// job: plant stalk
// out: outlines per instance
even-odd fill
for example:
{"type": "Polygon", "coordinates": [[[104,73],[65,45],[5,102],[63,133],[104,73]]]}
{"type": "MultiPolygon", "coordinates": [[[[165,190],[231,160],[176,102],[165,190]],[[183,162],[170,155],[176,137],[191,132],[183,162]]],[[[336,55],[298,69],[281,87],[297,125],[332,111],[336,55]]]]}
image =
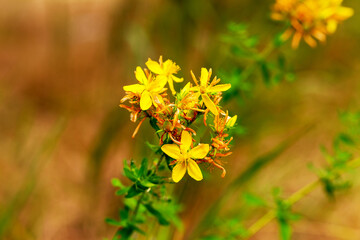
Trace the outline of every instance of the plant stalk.
{"type": "MultiPolygon", "coordinates": [[[[287,199],[286,198],[285,203],[289,206],[291,206],[296,203],[314,190],[320,185],[321,185],[322,179],[318,179],[305,186],[293,194],[287,199]]],[[[248,232],[246,237],[243,239],[248,239],[254,235],[269,223],[275,218],[277,217],[276,212],[275,210],[271,210],[267,213],[248,228],[248,232]]],[[[359,158],[352,161],[351,161],[347,164],[348,168],[356,168],[360,167],[360,158],[359,158]]]]}

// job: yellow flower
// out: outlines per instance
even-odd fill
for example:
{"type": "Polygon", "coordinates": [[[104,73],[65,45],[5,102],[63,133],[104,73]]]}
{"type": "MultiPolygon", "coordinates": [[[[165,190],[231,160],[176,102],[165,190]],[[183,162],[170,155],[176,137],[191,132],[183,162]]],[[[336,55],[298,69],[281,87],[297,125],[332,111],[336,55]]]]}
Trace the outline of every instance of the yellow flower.
{"type": "Polygon", "coordinates": [[[140,67],[136,67],[135,76],[140,83],[141,84],[135,84],[122,87],[127,92],[131,92],[140,95],[140,106],[142,110],[148,110],[152,105],[157,106],[157,102],[162,102],[162,97],[159,95],[165,90],[164,87],[166,85],[167,79],[163,77],[158,77],[154,78],[149,74],[148,79],[145,75],[144,71],[140,67]]]}
{"type": "Polygon", "coordinates": [[[205,158],[209,151],[209,144],[200,144],[194,148],[190,149],[192,143],[192,139],[191,135],[187,131],[183,131],[181,137],[181,143],[180,147],[176,144],[166,144],[161,147],[162,151],[166,154],[172,158],[176,160],[176,164],[172,172],[172,178],[174,182],[178,182],[184,177],[186,170],[190,176],[194,179],[198,181],[202,180],[203,176],[201,171],[197,163],[192,159],[201,159],[205,158]]]}
{"type": "Polygon", "coordinates": [[[282,36],[283,40],[287,39],[293,34],[292,45],[293,48],[297,48],[302,38],[310,47],[315,47],[317,44],[316,39],[322,42],[326,41],[326,36],[335,32],[338,24],[343,21],[352,16],[354,12],[351,8],[341,6],[343,0],[277,0],[273,6],[273,10],[271,16],[274,20],[284,21],[288,21],[291,26],[282,36]]]}
{"type": "Polygon", "coordinates": [[[216,104],[210,99],[209,94],[226,91],[231,88],[231,84],[224,84],[216,85],[220,80],[215,77],[213,81],[209,84],[210,76],[211,78],[212,71],[210,68],[209,72],[206,68],[202,68],[201,70],[200,85],[197,80],[195,76],[191,70],[191,74],[194,81],[197,86],[194,87],[190,89],[199,93],[200,93],[201,96],[203,101],[206,106],[214,115],[218,115],[219,113],[216,104]]]}
{"type": "Polygon", "coordinates": [[[229,117],[227,118],[226,127],[228,128],[232,128],[235,124],[237,120],[237,115],[232,116],[234,117],[229,117]]]}
{"type": "Polygon", "coordinates": [[[188,82],[185,86],[178,94],[176,98],[176,107],[183,110],[189,110],[204,111],[197,108],[199,96],[199,93],[197,92],[195,93],[190,91],[191,87],[190,82],[188,82]]]}
{"type": "Polygon", "coordinates": [[[179,78],[173,75],[176,74],[180,69],[180,67],[170,60],[166,60],[164,63],[161,56],[160,55],[159,63],[155,61],[154,61],[149,58],[146,64],[150,71],[151,71],[159,76],[163,76],[166,77],[168,83],[173,95],[176,93],[174,87],[173,81],[178,82],[182,82],[184,78],[179,78]]]}

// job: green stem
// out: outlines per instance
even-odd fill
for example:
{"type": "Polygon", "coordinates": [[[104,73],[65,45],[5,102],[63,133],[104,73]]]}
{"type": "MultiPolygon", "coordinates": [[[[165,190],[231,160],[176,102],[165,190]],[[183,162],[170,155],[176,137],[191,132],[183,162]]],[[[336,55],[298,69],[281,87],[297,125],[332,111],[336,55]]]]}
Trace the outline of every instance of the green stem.
{"type": "Polygon", "coordinates": [[[270,222],[276,217],[276,212],[275,210],[271,210],[253,224],[248,230],[246,239],[250,238],[252,236],[260,230],[270,222]]]}
{"type": "MultiPolygon", "coordinates": [[[[254,72],[257,68],[259,63],[266,60],[277,47],[278,46],[275,46],[273,41],[270,41],[266,47],[261,51],[256,59],[251,63],[246,66],[241,73],[241,74],[240,78],[244,81],[246,81],[254,72]]],[[[237,92],[239,92],[238,85],[241,82],[239,81],[232,83],[232,91],[230,88],[230,90],[232,93],[237,92]]],[[[227,93],[230,94],[230,93],[231,92],[227,93]]]]}
{"type": "MultiPolygon", "coordinates": [[[[138,211],[142,200],[147,192],[148,191],[143,191],[145,192],[142,192],[139,198],[135,207],[134,212],[131,218],[131,221],[134,221],[136,217],[138,211]]],[[[161,157],[157,164],[156,165],[155,172],[153,174],[155,175],[157,170],[165,156],[166,155],[161,155],[161,157]]]]}
{"type": "MultiPolygon", "coordinates": [[[[248,228],[248,232],[246,238],[247,239],[254,235],[255,234],[274,219],[275,217],[276,219],[276,212],[275,210],[271,210],[267,213],[252,225],[248,228]]],[[[318,179],[302,188],[289,197],[285,202],[290,206],[294,204],[314,190],[321,182],[322,181],[318,179]]]]}
{"type": "Polygon", "coordinates": [[[158,169],[161,164],[163,160],[164,158],[165,160],[165,154],[162,154],[160,158],[160,159],[156,165],[154,173],[154,176],[158,170],[158,169]]]}
{"type": "Polygon", "coordinates": [[[138,200],[136,205],[132,216],[131,217],[131,221],[135,221],[136,217],[137,214],[142,200],[145,195],[146,192],[142,192],[138,200]]]}
{"type": "Polygon", "coordinates": [[[321,182],[321,181],[322,180],[318,179],[313,182],[305,186],[296,192],[288,198],[288,199],[284,202],[290,206],[294,204],[300,200],[304,197],[306,196],[315,189],[316,189],[321,182]]]}
{"type": "MultiPolygon", "coordinates": [[[[306,196],[319,186],[322,182],[321,179],[318,179],[305,186],[296,192],[287,199],[286,198],[285,203],[289,206],[291,206],[306,196]]],[[[267,213],[248,228],[248,230],[247,235],[245,239],[249,239],[251,237],[259,231],[274,219],[275,219],[277,215],[275,210],[271,210],[267,213]]],[[[348,168],[356,168],[360,167],[360,158],[352,161],[347,164],[348,168]]]]}

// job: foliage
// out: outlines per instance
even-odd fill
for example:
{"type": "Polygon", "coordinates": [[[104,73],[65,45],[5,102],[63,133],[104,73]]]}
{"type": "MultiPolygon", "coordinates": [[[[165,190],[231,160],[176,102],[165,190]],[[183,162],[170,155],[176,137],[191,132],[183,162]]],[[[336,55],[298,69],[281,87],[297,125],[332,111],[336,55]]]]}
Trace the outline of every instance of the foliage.
{"type": "Polygon", "coordinates": [[[222,40],[227,47],[229,55],[233,61],[231,69],[221,71],[220,76],[227,79],[233,86],[231,90],[227,92],[224,96],[225,101],[232,99],[242,100],[239,96],[249,95],[254,90],[255,82],[249,79],[254,78],[254,73],[257,71],[263,79],[263,83],[268,87],[269,87],[279,84],[282,80],[290,81],[294,80],[295,76],[290,66],[286,63],[286,59],[279,49],[284,43],[284,42],[280,35],[276,35],[269,43],[266,47],[259,46],[259,38],[250,35],[248,28],[245,24],[231,22],[228,26],[228,32],[222,36],[222,40]],[[275,51],[277,52],[276,56],[272,56],[275,51]]]}
{"type": "MultiPolygon", "coordinates": [[[[165,184],[167,181],[165,177],[158,176],[156,173],[156,168],[149,167],[148,160],[144,157],[139,168],[135,164],[132,160],[129,167],[125,160],[124,165],[124,175],[132,182],[132,186],[124,186],[120,180],[116,178],[112,179],[113,186],[117,188],[116,195],[124,195],[125,199],[123,209],[119,211],[119,220],[108,218],[106,222],[119,228],[114,237],[114,239],[127,239],[135,232],[142,234],[146,233],[137,226],[144,223],[150,217],[155,217],[160,225],[166,226],[172,223],[181,228],[181,223],[177,215],[178,211],[180,210],[180,206],[170,198],[166,191],[165,184]]],[[[159,161],[155,161],[152,166],[158,166],[159,161]]]]}

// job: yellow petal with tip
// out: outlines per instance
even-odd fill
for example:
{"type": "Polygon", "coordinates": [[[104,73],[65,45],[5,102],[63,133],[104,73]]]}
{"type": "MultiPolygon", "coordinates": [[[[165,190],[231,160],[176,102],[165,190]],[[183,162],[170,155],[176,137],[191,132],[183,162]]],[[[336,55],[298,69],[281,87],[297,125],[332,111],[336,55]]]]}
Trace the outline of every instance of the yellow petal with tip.
{"type": "Polygon", "coordinates": [[[218,115],[218,111],[216,105],[214,103],[207,94],[203,94],[201,95],[202,97],[202,101],[203,99],[204,103],[209,110],[215,115],[218,115]]]}
{"type": "Polygon", "coordinates": [[[186,163],[185,161],[181,161],[180,163],[179,161],[173,169],[172,172],[172,177],[173,181],[177,183],[178,182],[182,179],[186,172],[186,163]]]}
{"type": "Polygon", "coordinates": [[[209,149],[210,149],[208,144],[199,144],[199,145],[189,151],[189,156],[194,159],[201,159],[205,158],[209,151],[209,149]]]}
{"type": "Polygon", "coordinates": [[[201,181],[203,178],[203,176],[200,168],[197,163],[193,160],[192,159],[188,159],[188,164],[187,169],[188,173],[191,177],[197,181],[201,181]]]}
{"type": "Polygon", "coordinates": [[[336,31],[338,23],[336,20],[329,20],[327,25],[326,28],[328,32],[332,34],[333,33],[336,31]]]}
{"type": "Polygon", "coordinates": [[[185,131],[183,131],[181,135],[181,142],[182,144],[180,146],[182,153],[186,153],[189,149],[191,145],[192,141],[192,138],[189,132],[185,131]]]}
{"type": "Polygon", "coordinates": [[[216,92],[221,92],[226,91],[231,88],[231,84],[219,84],[221,85],[217,85],[209,88],[208,89],[207,91],[211,93],[216,92]]]}
{"type": "Polygon", "coordinates": [[[182,156],[180,152],[179,146],[175,144],[166,144],[161,147],[161,150],[170,157],[174,159],[180,159],[182,156]]]}
{"type": "Polygon", "coordinates": [[[138,84],[131,84],[133,85],[128,85],[123,87],[124,91],[136,93],[140,93],[144,91],[145,87],[144,85],[138,84]]]}
{"type": "Polygon", "coordinates": [[[173,95],[175,95],[176,91],[175,92],[173,81],[171,77],[167,77],[167,82],[168,80],[169,87],[173,95]]]}
{"type": "Polygon", "coordinates": [[[142,67],[137,67],[135,72],[135,76],[137,80],[145,85],[148,83],[146,82],[148,82],[144,72],[141,68],[142,67]]]}
{"type": "Polygon", "coordinates": [[[201,72],[200,85],[205,87],[207,85],[209,74],[208,70],[205,68],[201,68],[201,72]]]}
{"type": "Polygon", "coordinates": [[[338,20],[342,21],[345,20],[350,17],[354,15],[354,10],[352,8],[344,7],[340,7],[335,15],[337,19],[338,20]]]}
{"type": "Polygon", "coordinates": [[[173,76],[171,76],[174,81],[177,82],[183,82],[184,79],[183,78],[179,78],[175,76],[171,75],[173,76]]]}
{"type": "Polygon", "coordinates": [[[154,61],[149,58],[147,62],[146,61],[146,65],[149,69],[151,71],[154,73],[159,74],[163,74],[163,70],[160,65],[159,63],[154,61]]]}
{"type": "Polygon", "coordinates": [[[152,105],[152,99],[151,95],[148,91],[144,90],[142,94],[140,100],[140,106],[142,110],[148,110],[152,105]]]}

